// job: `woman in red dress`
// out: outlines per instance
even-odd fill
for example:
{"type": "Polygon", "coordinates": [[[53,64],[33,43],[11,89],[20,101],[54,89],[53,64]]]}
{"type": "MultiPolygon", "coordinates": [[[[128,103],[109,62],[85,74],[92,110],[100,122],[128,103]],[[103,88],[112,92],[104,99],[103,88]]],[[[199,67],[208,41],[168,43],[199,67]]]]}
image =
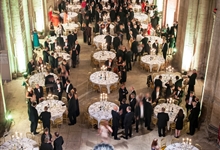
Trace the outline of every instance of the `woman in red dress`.
{"type": "Polygon", "coordinates": [[[144,0],[141,5],[141,9],[143,13],[146,11],[146,2],[144,0]]]}
{"type": "Polygon", "coordinates": [[[147,31],[148,35],[151,35],[151,31],[152,27],[151,23],[148,23],[148,26],[147,31]]]}

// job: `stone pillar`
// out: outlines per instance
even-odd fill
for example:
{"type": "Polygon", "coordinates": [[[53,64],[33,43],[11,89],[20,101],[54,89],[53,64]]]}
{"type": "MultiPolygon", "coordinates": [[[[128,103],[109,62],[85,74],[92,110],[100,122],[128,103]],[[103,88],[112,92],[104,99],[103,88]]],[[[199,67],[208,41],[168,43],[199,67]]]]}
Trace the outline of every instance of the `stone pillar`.
{"type": "Polygon", "coordinates": [[[34,23],[34,27],[32,27],[32,29],[34,28],[38,31],[40,32],[44,31],[45,27],[45,20],[44,13],[43,0],[32,0],[33,10],[34,11],[33,15],[34,23]]]}
{"type": "Polygon", "coordinates": [[[169,24],[169,28],[170,27],[173,25],[174,21],[177,21],[173,19],[175,19],[175,16],[177,12],[176,13],[177,9],[178,4],[177,6],[178,0],[167,0],[166,9],[166,24],[169,24]]]}
{"type": "Polygon", "coordinates": [[[3,97],[4,99],[3,95],[4,97],[4,92],[3,94],[4,91],[3,90],[2,79],[0,74],[0,123],[2,123],[6,120],[4,119],[5,117],[5,112],[6,110],[4,108],[5,104],[4,103],[3,97]]]}

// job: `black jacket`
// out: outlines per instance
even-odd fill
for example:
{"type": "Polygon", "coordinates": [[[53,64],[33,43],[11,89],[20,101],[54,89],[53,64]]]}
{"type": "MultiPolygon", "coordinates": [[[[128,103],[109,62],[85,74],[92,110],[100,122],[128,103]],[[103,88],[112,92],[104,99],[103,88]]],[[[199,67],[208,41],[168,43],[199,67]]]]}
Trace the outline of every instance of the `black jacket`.
{"type": "Polygon", "coordinates": [[[63,150],[62,146],[64,142],[63,138],[64,137],[61,136],[57,137],[54,141],[54,150],[63,150]]]}
{"type": "Polygon", "coordinates": [[[129,112],[125,115],[124,122],[124,126],[127,127],[128,127],[132,125],[132,122],[134,117],[134,113],[133,112],[129,112]]]}
{"type": "Polygon", "coordinates": [[[162,113],[158,113],[157,118],[158,118],[158,122],[157,123],[158,127],[162,128],[167,126],[167,121],[169,121],[169,117],[167,113],[161,112],[162,113]]]}
{"type": "Polygon", "coordinates": [[[112,124],[114,127],[118,127],[119,125],[120,117],[119,113],[113,110],[111,111],[112,117],[112,124]]]}

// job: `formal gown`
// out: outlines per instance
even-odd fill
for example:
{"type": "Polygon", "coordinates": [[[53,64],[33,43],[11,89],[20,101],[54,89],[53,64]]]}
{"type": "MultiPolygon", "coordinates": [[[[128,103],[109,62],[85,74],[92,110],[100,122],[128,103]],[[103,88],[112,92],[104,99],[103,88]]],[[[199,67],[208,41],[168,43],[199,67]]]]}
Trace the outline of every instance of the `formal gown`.
{"type": "Polygon", "coordinates": [[[79,105],[78,97],[76,100],[76,116],[77,118],[80,114],[79,105]]]}
{"type": "Polygon", "coordinates": [[[182,130],[183,126],[183,123],[184,115],[182,116],[176,116],[176,120],[175,118],[176,122],[176,129],[178,130],[182,130]]]}
{"type": "Polygon", "coordinates": [[[33,34],[33,42],[34,48],[39,48],[40,46],[39,39],[38,35],[36,31],[34,31],[33,34]]]}

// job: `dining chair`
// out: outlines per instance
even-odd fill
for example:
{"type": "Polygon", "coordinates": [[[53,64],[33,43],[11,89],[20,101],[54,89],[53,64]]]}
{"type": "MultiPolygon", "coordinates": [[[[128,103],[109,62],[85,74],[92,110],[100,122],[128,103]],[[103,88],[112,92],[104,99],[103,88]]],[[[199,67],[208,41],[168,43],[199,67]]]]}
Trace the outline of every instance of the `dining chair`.
{"type": "Polygon", "coordinates": [[[94,84],[93,85],[93,90],[98,92],[99,90],[100,92],[100,87],[98,85],[94,84]]]}
{"type": "Polygon", "coordinates": [[[63,123],[63,118],[61,116],[60,118],[56,118],[52,123],[52,125],[56,127],[57,128],[59,128],[63,123]]]}
{"type": "Polygon", "coordinates": [[[178,105],[179,104],[179,100],[175,99],[174,102],[175,105],[178,105]]]}
{"type": "Polygon", "coordinates": [[[156,65],[155,64],[152,68],[153,73],[154,72],[158,72],[158,66],[156,65]]]}
{"type": "Polygon", "coordinates": [[[103,93],[107,93],[107,91],[108,91],[106,86],[101,86],[100,88],[100,92],[103,93]]]}
{"type": "Polygon", "coordinates": [[[26,138],[33,139],[33,134],[30,132],[26,132],[26,138]]]}
{"type": "Polygon", "coordinates": [[[176,138],[174,138],[171,140],[171,144],[178,143],[180,142],[180,140],[176,138]]]}
{"type": "Polygon", "coordinates": [[[110,49],[111,52],[115,53],[117,52],[113,49],[110,49]]]}
{"type": "Polygon", "coordinates": [[[112,92],[117,89],[117,85],[115,84],[114,84],[110,86],[110,92],[112,92]]]}
{"type": "Polygon", "coordinates": [[[199,149],[200,150],[202,150],[202,148],[199,144],[195,144],[195,147],[199,149]]]}
{"type": "Polygon", "coordinates": [[[39,119],[38,118],[37,131],[39,132],[43,132],[44,130],[43,126],[43,122],[39,119]]]}
{"type": "Polygon", "coordinates": [[[68,114],[66,110],[63,114],[63,122],[66,122],[67,124],[68,120],[68,114]]]}
{"type": "Polygon", "coordinates": [[[171,136],[172,134],[173,129],[175,134],[176,125],[175,122],[173,122],[170,124],[171,136]]]}
{"type": "Polygon", "coordinates": [[[150,72],[150,68],[149,65],[144,65],[144,69],[148,72],[150,72]]]}
{"type": "Polygon", "coordinates": [[[151,104],[153,109],[154,107],[155,109],[156,103],[156,102],[154,102],[151,104]]]}
{"type": "Polygon", "coordinates": [[[157,125],[157,120],[159,120],[155,117],[152,117],[152,121],[153,125],[157,126],[155,125],[157,125]]]}
{"type": "Polygon", "coordinates": [[[35,70],[31,72],[31,75],[33,75],[37,73],[37,70],[35,70]]]}
{"type": "Polygon", "coordinates": [[[166,140],[167,139],[163,138],[161,140],[161,150],[164,150],[166,147],[166,140]]]}
{"type": "Polygon", "coordinates": [[[166,102],[167,101],[163,98],[162,98],[158,100],[158,104],[161,104],[166,102]]]}
{"type": "Polygon", "coordinates": [[[57,95],[53,95],[54,100],[59,100],[59,97],[57,95]]]}
{"type": "Polygon", "coordinates": [[[68,103],[68,101],[66,97],[62,97],[61,100],[61,101],[67,105],[68,103]]]}

